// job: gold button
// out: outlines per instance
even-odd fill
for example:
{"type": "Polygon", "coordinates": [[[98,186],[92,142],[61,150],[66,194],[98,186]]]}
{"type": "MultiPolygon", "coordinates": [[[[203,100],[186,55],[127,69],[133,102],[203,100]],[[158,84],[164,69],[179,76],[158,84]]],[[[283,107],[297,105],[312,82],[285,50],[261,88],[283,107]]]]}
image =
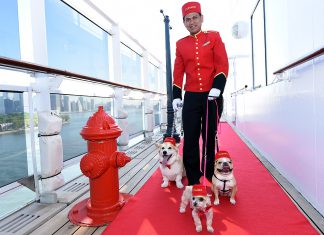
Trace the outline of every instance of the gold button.
{"type": "Polygon", "coordinates": [[[197,68],[198,72],[200,69],[201,68],[197,68]]]}
{"type": "Polygon", "coordinates": [[[199,60],[199,57],[196,57],[197,60],[199,60]]]}
{"type": "Polygon", "coordinates": [[[200,76],[200,73],[198,73],[198,76],[200,76]]]}
{"type": "Polygon", "coordinates": [[[202,88],[199,89],[202,90],[202,88]]]}
{"type": "Polygon", "coordinates": [[[198,79],[201,80],[201,78],[198,79]]]}
{"type": "Polygon", "coordinates": [[[198,49],[198,47],[195,48],[198,49]]]}
{"type": "Polygon", "coordinates": [[[202,86],[202,83],[198,84],[201,86],[202,86]]]}
{"type": "Polygon", "coordinates": [[[196,52],[196,54],[199,54],[199,52],[196,52]]]}
{"type": "Polygon", "coordinates": [[[200,65],[200,63],[197,63],[197,65],[200,65]]]}
{"type": "Polygon", "coordinates": [[[197,41],[195,44],[198,45],[197,41]]]}

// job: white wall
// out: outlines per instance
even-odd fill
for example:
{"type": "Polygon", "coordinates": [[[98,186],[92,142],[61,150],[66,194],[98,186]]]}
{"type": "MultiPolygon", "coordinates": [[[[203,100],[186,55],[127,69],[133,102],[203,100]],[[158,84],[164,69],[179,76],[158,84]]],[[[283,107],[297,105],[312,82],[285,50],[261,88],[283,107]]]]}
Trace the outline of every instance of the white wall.
{"type": "MultiPolygon", "coordinates": [[[[285,80],[256,89],[247,91],[236,96],[237,105],[236,122],[237,127],[276,168],[282,175],[286,177],[319,212],[324,216],[324,123],[324,55],[294,68],[285,73],[285,80]]],[[[265,0],[266,12],[268,73],[269,83],[274,79],[273,72],[306,55],[324,47],[324,0],[265,0]]],[[[251,84],[252,78],[251,72],[242,76],[238,68],[236,76],[232,75],[229,79],[236,79],[236,84],[251,84]]],[[[231,92],[233,81],[229,81],[227,89],[227,95],[231,92]]],[[[240,59],[235,61],[239,68],[240,59]]],[[[243,43],[239,39],[236,43],[243,43]]],[[[230,101],[228,105],[232,105],[230,101]]]]}

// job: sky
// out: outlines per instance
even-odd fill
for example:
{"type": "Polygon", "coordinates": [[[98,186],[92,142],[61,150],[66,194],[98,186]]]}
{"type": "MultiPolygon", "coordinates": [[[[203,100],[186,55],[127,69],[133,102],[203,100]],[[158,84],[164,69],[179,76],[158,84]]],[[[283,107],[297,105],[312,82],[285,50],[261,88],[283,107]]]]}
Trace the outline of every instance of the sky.
{"type": "MultiPolygon", "coordinates": [[[[174,57],[175,46],[175,42],[179,39],[188,35],[188,33],[183,24],[181,6],[188,1],[182,0],[109,0],[90,0],[98,6],[112,19],[116,22],[145,48],[156,57],[161,60],[165,60],[165,36],[164,19],[160,11],[162,9],[165,15],[169,16],[171,28],[170,35],[171,56],[174,57]]],[[[239,18],[238,9],[234,9],[238,0],[198,0],[201,4],[202,13],[204,16],[203,30],[214,30],[219,31],[225,43],[230,42],[231,32],[231,28],[235,20],[239,18]]],[[[243,1],[250,2],[255,0],[245,0],[243,1]]]]}

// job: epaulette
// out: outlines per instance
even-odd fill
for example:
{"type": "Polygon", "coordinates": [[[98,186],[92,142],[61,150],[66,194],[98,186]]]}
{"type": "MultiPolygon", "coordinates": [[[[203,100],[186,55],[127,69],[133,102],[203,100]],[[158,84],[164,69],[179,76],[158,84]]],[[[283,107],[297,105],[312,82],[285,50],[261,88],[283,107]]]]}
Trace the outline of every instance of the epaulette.
{"type": "Polygon", "coordinates": [[[206,33],[204,34],[211,33],[218,33],[218,31],[211,30],[207,30],[202,32],[206,33]]]}

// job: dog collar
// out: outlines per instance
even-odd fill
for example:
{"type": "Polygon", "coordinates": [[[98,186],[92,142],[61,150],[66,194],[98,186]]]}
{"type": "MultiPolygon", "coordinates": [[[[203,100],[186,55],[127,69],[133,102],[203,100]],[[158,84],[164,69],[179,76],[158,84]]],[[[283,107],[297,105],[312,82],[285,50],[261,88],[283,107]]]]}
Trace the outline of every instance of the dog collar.
{"type": "MultiPolygon", "coordinates": [[[[169,169],[171,169],[171,165],[169,164],[164,164],[166,165],[161,165],[168,168],[169,169]]],[[[159,163],[162,164],[162,162],[159,163]]]]}
{"type": "Polygon", "coordinates": [[[212,208],[212,206],[210,205],[208,206],[203,210],[198,210],[197,213],[199,216],[200,218],[202,216],[212,208]]]}

